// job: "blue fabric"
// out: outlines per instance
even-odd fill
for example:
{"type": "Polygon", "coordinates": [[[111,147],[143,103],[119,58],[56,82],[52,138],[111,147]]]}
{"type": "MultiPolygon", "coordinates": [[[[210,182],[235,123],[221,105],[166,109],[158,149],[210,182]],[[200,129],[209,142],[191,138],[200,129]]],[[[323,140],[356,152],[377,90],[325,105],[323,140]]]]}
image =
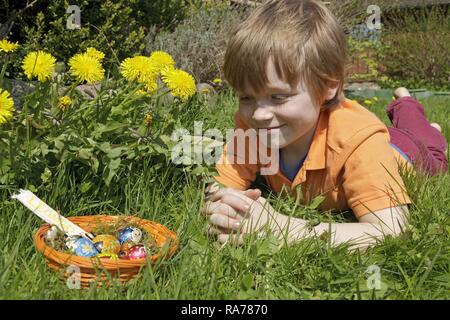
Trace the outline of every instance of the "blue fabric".
{"type": "Polygon", "coordinates": [[[392,143],[389,144],[395,149],[410,163],[412,163],[412,162],[408,156],[398,147],[392,143]]]}
{"type": "Polygon", "coordinates": [[[300,161],[295,167],[291,168],[286,167],[283,161],[282,160],[282,156],[280,151],[279,155],[280,163],[280,169],[284,176],[288,178],[292,182],[303,164],[307,156],[307,155],[302,159],[300,161]]]}

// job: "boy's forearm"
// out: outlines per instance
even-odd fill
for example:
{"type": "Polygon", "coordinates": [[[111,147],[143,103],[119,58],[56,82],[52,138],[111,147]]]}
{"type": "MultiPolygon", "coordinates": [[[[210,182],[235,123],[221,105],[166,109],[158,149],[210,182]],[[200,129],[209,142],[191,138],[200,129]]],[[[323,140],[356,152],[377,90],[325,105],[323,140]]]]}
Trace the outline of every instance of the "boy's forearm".
{"type": "Polygon", "coordinates": [[[357,222],[353,223],[321,223],[313,227],[305,220],[280,214],[278,219],[277,226],[274,230],[276,235],[279,235],[281,240],[285,240],[288,244],[292,244],[304,239],[314,237],[319,237],[327,239],[331,238],[331,245],[337,245],[348,242],[351,243],[352,248],[363,248],[375,243],[378,240],[382,239],[388,230],[382,229],[381,225],[370,223],[357,222]]]}
{"type": "Polygon", "coordinates": [[[377,242],[377,240],[382,240],[386,234],[388,234],[387,230],[382,228],[381,224],[368,223],[362,222],[355,222],[353,223],[321,223],[314,228],[314,232],[330,240],[332,245],[337,245],[345,243],[349,243],[352,248],[365,248],[377,242]]]}

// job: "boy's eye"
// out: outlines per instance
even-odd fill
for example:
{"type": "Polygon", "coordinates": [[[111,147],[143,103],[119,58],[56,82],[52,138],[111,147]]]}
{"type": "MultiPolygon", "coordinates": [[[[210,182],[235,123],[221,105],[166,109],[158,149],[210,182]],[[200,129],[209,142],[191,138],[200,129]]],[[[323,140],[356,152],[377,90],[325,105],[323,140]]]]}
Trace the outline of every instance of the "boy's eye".
{"type": "Polygon", "coordinates": [[[240,101],[245,102],[247,102],[251,100],[253,98],[249,97],[240,97],[240,99],[239,97],[240,101]]]}
{"type": "Polygon", "coordinates": [[[289,97],[282,95],[272,95],[271,97],[274,101],[279,102],[283,102],[289,97]]]}

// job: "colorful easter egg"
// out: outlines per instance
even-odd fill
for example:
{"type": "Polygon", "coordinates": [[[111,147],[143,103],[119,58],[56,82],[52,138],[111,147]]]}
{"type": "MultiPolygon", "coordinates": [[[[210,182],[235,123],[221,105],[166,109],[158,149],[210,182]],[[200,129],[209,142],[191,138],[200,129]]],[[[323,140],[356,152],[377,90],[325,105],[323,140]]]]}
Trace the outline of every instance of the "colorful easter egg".
{"type": "Polygon", "coordinates": [[[90,257],[95,256],[100,253],[99,252],[96,248],[93,242],[86,238],[81,237],[74,241],[73,246],[73,251],[77,256],[86,257],[90,257]]]}
{"type": "Polygon", "coordinates": [[[107,234],[102,234],[104,235],[99,235],[94,238],[93,242],[98,251],[105,254],[117,254],[120,250],[121,247],[119,242],[114,236],[107,234]]]}
{"type": "Polygon", "coordinates": [[[45,235],[45,239],[46,243],[47,243],[54,247],[55,245],[55,241],[58,237],[59,233],[59,231],[56,226],[53,225],[46,233],[45,235]]]}
{"type": "Polygon", "coordinates": [[[142,259],[146,257],[147,255],[145,248],[143,245],[136,245],[131,248],[128,253],[128,256],[130,260],[138,259],[142,259]]]}
{"type": "Polygon", "coordinates": [[[75,249],[75,244],[77,240],[81,238],[81,236],[71,236],[69,237],[65,237],[65,245],[68,250],[72,253],[74,253],[75,249]]]}
{"type": "Polygon", "coordinates": [[[124,242],[130,241],[134,243],[134,244],[138,244],[140,241],[142,237],[142,231],[138,228],[129,226],[120,231],[119,236],[118,238],[121,244],[126,243],[124,242]]]}
{"type": "Polygon", "coordinates": [[[119,259],[124,259],[128,260],[129,258],[128,251],[119,251],[118,255],[119,259]]]}
{"type": "Polygon", "coordinates": [[[102,258],[109,258],[111,260],[116,260],[118,259],[118,255],[116,254],[105,253],[101,253],[97,255],[97,257],[102,258]]]}
{"type": "Polygon", "coordinates": [[[128,252],[132,247],[136,245],[136,244],[131,241],[128,241],[124,242],[121,246],[121,251],[128,252]]]}

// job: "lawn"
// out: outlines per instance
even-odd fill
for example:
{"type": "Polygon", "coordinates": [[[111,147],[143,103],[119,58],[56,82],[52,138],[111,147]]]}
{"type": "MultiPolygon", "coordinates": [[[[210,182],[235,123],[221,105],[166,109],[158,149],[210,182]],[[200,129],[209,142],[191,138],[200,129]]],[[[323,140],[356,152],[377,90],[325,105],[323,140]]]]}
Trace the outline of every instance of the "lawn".
{"type": "MultiPolygon", "coordinates": [[[[349,252],[345,246],[331,247],[321,240],[307,240],[290,247],[276,245],[270,238],[239,247],[219,246],[203,232],[206,224],[205,218],[199,213],[203,200],[203,181],[190,171],[171,164],[164,165],[158,170],[151,170],[159,164],[149,159],[136,170],[132,170],[119,185],[113,184],[103,192],[81,193],[77,188],[79,181],[74,171],[54,171],[51,185],[39,189],[38,196],[65,216],[88,215],[100,213],[133,215],[162,223],[177,233],[180,241],[179,251],[169,260],[160,262],[153,268],[145,268],[138,277],[125,286],[114,285],[109,288],[92,287],[86,290],[71,290],[46,266],[44,257],[34,247],[33,236],[42,222],[22,205],[9,197],[21,186],[0,186],[0,299],[450,299],[450,174],[427,178],[405,176],[407,190],[413,201],[410,218],[410,228],[400,238],[390,238],[365,252],[349,252]],[[374,278],[373,270],[379,270],[380,290],[370,290],[367,286],[374,278]]],[[[232,126],[232,116],[236,102],[232,95],[225,91],[207,101],[195,99],[197,112],[184,116],[183,123],[192,133],[194,120],[205,121],[208,127],[223,130],[232,126]]],[[[422,101],[429,121],[440,123],[446,138],[450,141],[449,97],[437,96],[422,101]]],[[[346,217],[325,215],[310,208],[301,208],[293,214],[303,217],[342,221],[346,217]]],[[[367,107],[388,124],[384,109],[388,101],[378,100],[367,107]]],[[[285,213],[290,208],[291,200],[271,196],[273,206],[285,213]]]]}

